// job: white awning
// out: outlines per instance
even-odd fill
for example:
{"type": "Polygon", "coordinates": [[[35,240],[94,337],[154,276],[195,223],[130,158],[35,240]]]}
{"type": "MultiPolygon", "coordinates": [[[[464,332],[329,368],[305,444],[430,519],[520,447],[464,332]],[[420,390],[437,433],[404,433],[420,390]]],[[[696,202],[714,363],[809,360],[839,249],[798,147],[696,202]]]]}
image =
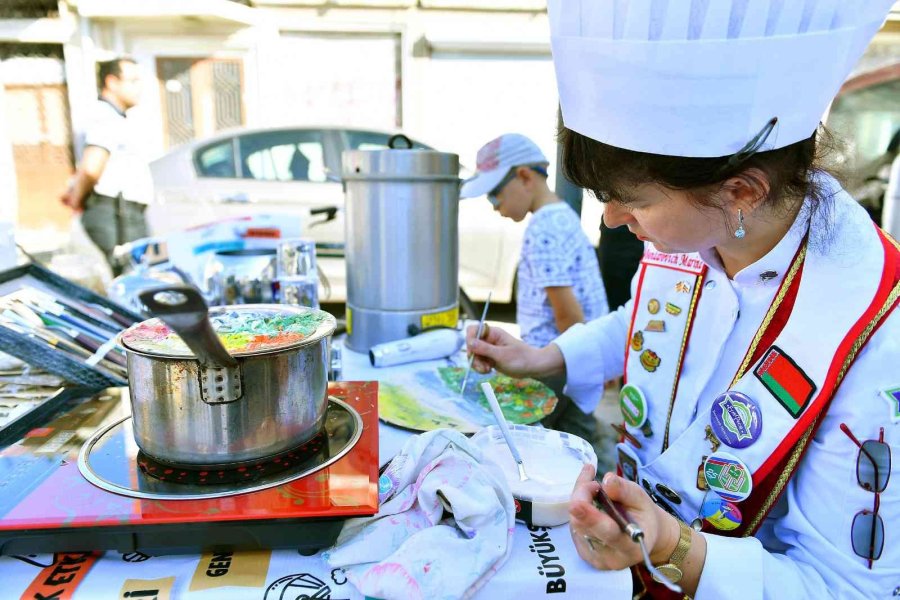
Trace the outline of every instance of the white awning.
{"type": "Polygon", "coordinates": [[[545,36],[523,37],[466,37],[455,35],[440,35],[428,34],[422,37],[422,41],[430,53],[486,54],[509,55],[533,55],[550,57],[551,53],[549,33],[545,36]]]}
{"type": "Polygon", "coordinates": [[[0,19],[0,42],[37,43],[62,44],[68,42],[75,29],[75,22],[56,18],[41,18],[39,19],[0,19]]]}
{"type": "Polygon", "coordinates": [[[143,0],[126,2],[121,0],[77,0],[77,13],[83,17],[128,19],[133,18],[190,17],[201,19],[230,21],[250,25],[260,24],[263,19],[261,12],[257,9],[228,0],[143,0]]]}

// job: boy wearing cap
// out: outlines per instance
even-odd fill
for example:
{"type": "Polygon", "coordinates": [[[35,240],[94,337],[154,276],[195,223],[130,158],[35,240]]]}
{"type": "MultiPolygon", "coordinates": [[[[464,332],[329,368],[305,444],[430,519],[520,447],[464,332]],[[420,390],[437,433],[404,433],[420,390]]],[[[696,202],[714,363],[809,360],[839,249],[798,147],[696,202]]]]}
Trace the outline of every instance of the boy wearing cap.
{"type": "MultiPolygon", "coordinates": [[[[544,347],[574,324],[591,320],[608,313],[606,295],[600,274],[595,251],[582,229],[578,214],[550,190],[547,181],[547,159],[535,143],[524,135],[511,133],[503,135],[487,143],[477,152],[477,173],[463,184],[460,198],[471,198],[485,195],[501,216],[520,222],[530,213],[531,217],[525,232],[517,274],[517,320],[523,340],[531,346],[544,347]]],[[[564,378],[548,378],[543,381],[558,395],[559,401],[555,412],[544,420],[544,425],[578,435],[593,443],[597,437],[596,420],[562,394],[564,378]]]]}

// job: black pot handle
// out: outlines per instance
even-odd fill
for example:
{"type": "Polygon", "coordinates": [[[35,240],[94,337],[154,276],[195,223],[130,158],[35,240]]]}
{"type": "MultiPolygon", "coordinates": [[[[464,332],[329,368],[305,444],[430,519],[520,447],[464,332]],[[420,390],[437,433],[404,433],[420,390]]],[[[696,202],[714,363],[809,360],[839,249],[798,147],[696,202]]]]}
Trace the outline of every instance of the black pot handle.
{"type": "Polygon", "coordinates": [[[406,145],[406,148],[399,148],[402,149],[413,149],[413,143],[406,135],[398,133],[391,136],[388,141],[387,144],[390,149],[398,149],[395,143],[399,140],[403,140],[406,145]]]}
{"type": "Polygon", "coordinates": [[[208,307],[200,292],[194,286],[184,285],[167,285],[146,290],[140,293],[139,297],[151,315],[160,319],[176,333],[194,353],[202,366],[209,367],[224,367],[233,368],[238,366],[238,362],[229,354],[222,344],[208,319],[208,307]]]}

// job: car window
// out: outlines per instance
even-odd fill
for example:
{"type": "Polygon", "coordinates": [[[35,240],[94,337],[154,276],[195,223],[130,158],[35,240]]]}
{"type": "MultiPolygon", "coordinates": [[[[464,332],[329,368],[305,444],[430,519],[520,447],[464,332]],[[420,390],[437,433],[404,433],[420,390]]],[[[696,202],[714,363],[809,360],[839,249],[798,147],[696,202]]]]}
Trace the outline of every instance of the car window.
{"type": "Polygon", "coordinates": [[[196,162],[200,176],[207,177],[232,178],[236,177],[236,172],[234,154],[233,139],[228,139],[203,148],[198,151],[196,162]]]}
{"type": "MultiPolygon", "coordinates": [[[[386,134],[377,132],[361,131],[352,131],[346,131],[347,148],[351,150],[375,150],[386,149],[388,146],[388,141],[392,134],[386,134]]],[[[419,142],[412,140],[413,144],[413,148],[431,150],[432,148],[419,142]]],[[[395,147],[406,148],[403,141],[395,143],[395,147]]]]}
{"type": "MultiPolygon", "coordinates": [[[[388,148],[388,141],[392,134],[386,134],[377,132],[361,131],[351,131],[344,131],[347,148],[351,150],[379,150],[388,148]]],[[[460,178],[464,180],[475,175],[472,171],[462,164],[460,166],[460,178]]],[[[434,148],[412,139],[414,149],[434,150],[434,148]]],[[[395,144],[397,147],[404,148],[403,142],[399,142],[395,144]]]]}
{"type": "Polygon", "coordinates": [[[894,79],[845,93],[835,100],[828,118],[828,125],[846,145],[844,160],[854,176],[863,179],[877,177],[879,169],[886,164],[890,163],[897,154],[897,137],[900,132],[900,79],[894,79]]]}
{"type": "Polygon", "coordinates": [[[242,173],[242,178],[269,181],[301,181],[322,182],[326,181],[326,171],[324,159],[323,134],[320,130],[287,130],[248,134],[239,139],[242,173]]]}

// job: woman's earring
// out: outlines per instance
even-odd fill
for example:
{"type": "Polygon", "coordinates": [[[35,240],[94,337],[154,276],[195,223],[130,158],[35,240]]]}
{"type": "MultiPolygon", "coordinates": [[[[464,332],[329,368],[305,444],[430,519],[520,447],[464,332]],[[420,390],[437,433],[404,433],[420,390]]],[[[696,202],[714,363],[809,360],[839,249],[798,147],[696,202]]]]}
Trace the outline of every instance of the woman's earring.
{"type": "Polygon", "coordinates": [[[739,223],[738,227],[734,232],[735,238],[741,239],[745,237],[746,233],[744,226],[744,218],[741,209],[738,209],[738,219],[739,223]]]}

